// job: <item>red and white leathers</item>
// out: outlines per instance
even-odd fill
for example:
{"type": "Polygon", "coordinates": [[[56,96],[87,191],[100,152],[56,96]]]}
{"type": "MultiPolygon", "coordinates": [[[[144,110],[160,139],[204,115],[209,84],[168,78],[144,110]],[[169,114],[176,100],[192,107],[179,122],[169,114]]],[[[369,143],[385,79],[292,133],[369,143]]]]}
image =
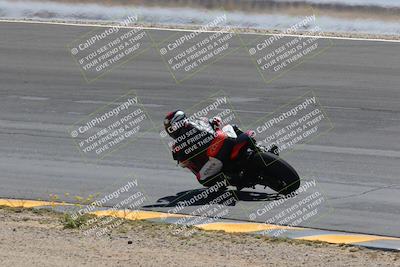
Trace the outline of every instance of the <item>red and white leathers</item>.
{"type": "Polygon", "coordinates": [[[222,120],[215,116],[211,121],[203,120],[196,122],[186,122],[180,131],[180,136],[189,136],[189,138],[177,138],[182,141],[176,141],[172,149],[173,157],[178,161],[181,166],[189,169],[193,172],[200,183],[204,185],[212,184],[215,177],[220,175],[223,168],[223,162],[235,160],[238,156],[241,150],[246,148],[251,143],[250,139],[253,132],[249,131],[244,133],[235,126],[231,126],[234,132],[235,137],[222,130],[222,120]],[[195,149],[188,149],[189,145],[183,143],[189,143],[190,138],[197,135],[195,149]]]}

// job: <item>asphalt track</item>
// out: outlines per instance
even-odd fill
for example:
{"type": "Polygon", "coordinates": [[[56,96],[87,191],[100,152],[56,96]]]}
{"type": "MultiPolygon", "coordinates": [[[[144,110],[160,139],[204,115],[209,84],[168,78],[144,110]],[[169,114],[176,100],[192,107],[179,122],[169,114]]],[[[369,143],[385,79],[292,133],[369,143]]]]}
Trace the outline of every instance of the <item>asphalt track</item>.
{"type": "MultiPolygon", "coordinates": [[[[223,89],[230,97],[242,121],[248,124],[312,89],[318,97],[334,125],[331,131],[285,157],[299,172],[305,182],[314,178],[326,200],[316,219],[304,222],[302,226],[400,237],[400,176],[400,145],[399,141],[400,123],[400,95],[399,82],[400,64],[399,43],[333,39],[334,45],[323,54],[302,64],[268,85],[261,78],[244,50],[239,50],[214,64],[187,81],[176,85],[155,49],[151,49],[123,66],[117,68],[102,78],[90,84],[86,82],[66,49],[66,43],[89,31],[88,27],[2,22],[0,28],[0,198],[48,199],[51,193],[66,198],[65,194],[84,196],[96,193],[107,194],[122,186],[133,174],[148,196],[143,208],[168,211],[172,207],[162,207],[169,201],[187,192],[201,188],[192,175],[176,166],[155,129],[143,139],[115,152],[100,161],[85,163],[71,140],[67,130],[72,124],[132,89],[136,89],[154,122],[161,126],[163,116],[167,111],[177,108],[187,109],[217,90],[223,89]]],[[[249,220],[249,214],[269,202],[262,187],[239,194],[239,202],[230,208],[228,218],[249,220]]],[[[150,30],[152,36],[157,42],[169,35],[170,31],[150,30]]],[[[255,35],[242,35],[243,40],[252,39],[255,35]]],[[[266,219],[261,216],[256,219],[261,222],[266,219]]],[[[197,207],[188,207],[187,213],[197,207]]]]}

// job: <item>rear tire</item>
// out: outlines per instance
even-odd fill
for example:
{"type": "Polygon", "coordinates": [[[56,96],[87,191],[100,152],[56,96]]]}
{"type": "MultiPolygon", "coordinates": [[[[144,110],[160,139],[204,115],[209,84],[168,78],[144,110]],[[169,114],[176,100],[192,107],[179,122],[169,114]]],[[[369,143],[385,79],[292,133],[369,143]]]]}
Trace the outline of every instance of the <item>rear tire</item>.
{"type": "Polygon", "coordinates": [[[294,168],[285,161],[272,153],[255,153],[251,161],[253,169],[257,174],[263,178],[262,185],[265,185],[269,187],[280,194],[287,195],[297,190],[300,186],[300,178],[294,168]]]}

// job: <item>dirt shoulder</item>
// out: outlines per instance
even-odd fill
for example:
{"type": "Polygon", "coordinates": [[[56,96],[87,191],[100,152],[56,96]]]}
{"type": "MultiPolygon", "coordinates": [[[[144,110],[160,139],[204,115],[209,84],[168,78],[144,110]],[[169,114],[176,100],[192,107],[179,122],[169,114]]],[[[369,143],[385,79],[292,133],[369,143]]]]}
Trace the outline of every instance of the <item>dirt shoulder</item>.
{"type": "Polygon", "coordinates": [[[228,234],[220,232],[212,232],[198,231],[190,237],[172,234],[170,226],[143,221],[127,221],[115,228],[110,234],[100,238],[89,236],[84,236],[79,229],[65,229],[64,215],[50,211],[25,210],[0,207],[0,258],[1,266],[133,266],[267,266],[400,266],[400,252],[386,252],[353,247],[310,242],[267,238],[241,234],[228,234]]]}

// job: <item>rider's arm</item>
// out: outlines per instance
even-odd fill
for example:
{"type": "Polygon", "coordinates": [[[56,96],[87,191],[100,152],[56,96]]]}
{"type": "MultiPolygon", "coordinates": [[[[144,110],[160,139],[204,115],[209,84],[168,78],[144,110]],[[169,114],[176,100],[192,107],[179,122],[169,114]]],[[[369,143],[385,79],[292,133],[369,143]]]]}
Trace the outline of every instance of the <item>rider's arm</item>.
{"type": "Polygon", "coordinates": [[[186,162],[184,158],[183,158],[181,154],[183,153],[179,153],[182,151],[176,151],[175,147],[173,147],[171,152],[172,154],[173,159],[176,161],[177,161],[177,165],[179,165],[184,168],[186,167],[186,162]]]}

